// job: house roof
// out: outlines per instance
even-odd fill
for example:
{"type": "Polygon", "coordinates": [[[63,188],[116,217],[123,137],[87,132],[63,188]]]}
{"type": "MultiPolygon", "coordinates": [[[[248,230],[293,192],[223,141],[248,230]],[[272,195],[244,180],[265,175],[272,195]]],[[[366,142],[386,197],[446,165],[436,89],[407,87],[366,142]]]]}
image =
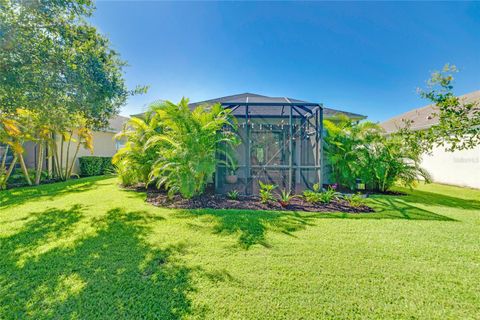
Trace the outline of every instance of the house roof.
{"type": "MultiPolygon", "coordinates": [[[[426,129],[438,123],[438,117],[435,116],[435,113],[438,112],[438,108],[435,104],[432,104],[416,109],[407,112],[392,118],[380,124],[384,128],[387,133],[391,133],[395,132],[404,127],[405,123],[403,120],[412,121],[411,128],[413,130],[421,130],[426,129]]],[[[465,103],[480,102],[480,90],[463,95],[459,97],[465,103]]]]}
{"type": "Polygon", "coordinates": [[[232,112],[235,116],[240,117],[245,115],[245,110],[247,103],[249,107],[249,116],[264,116],[268,117],[275,116],[282,116],[287,115],[290,113],[288,106],[294,106],[295,110],[294,115],[304,115],[314,109],[320,107],[324,108],[324,118],[330,118],[340,114],[343,114],[352,118],[359,119],[365,119],[366,116],[354,113],[342,111],[325,107],[322,104],[309,102],[297,99],[286,97],[272,97],[250,93],[243,93],[234,95],[226,96],[188,104],[190,108],[194,108],[200,105],[207,104],[221,103],[222,105],[235,107],[232,112]]]}
{"type": "Polygon", "coordinates": [[[124,125],[129,119],[130,118],[118,115],[109,120],[109,124],[108,128],[103,131],[108,132],[110,132],[117,133],[123,130],[123,127],[124,125]]]}

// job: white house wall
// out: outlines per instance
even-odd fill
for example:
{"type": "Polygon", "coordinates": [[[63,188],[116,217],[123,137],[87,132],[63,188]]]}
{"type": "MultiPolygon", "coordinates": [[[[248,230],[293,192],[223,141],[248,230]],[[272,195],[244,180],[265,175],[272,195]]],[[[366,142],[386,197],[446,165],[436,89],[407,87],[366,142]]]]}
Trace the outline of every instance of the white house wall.
{"type": "Polygon", "coordinates": [[[470,150],[466,150],[451,152],[444,151],[445,148],[439,147],[434,149],[431,155],[424,155],[422,165],[424,169],[428,170],[435,182],[474,188],[480,188],[480,146],[470,150]]]}
{"type": "MultiPolygon", "coordinates": [[[[79,157],[88,156],[113,157],[117,151],[117,147],[116,142],[114,138],[115,134],[110,132],[97,132],[99,131],[93,133],[93,144],[94,148],[93,153],[86,149],[82,147],[80,147],[74,167],[73,172],[75,173],[79,173],[79,157]]],[[[69,156],[69,164],[72,161],[74,153],[75,153],[76,143],[72,143],[69,156]]],[[[64,163],[65,163],[67,143],[64,143],[64,163]]],[[[58,144],[61,145],[60,139],[58,139],[58,144]]]]}

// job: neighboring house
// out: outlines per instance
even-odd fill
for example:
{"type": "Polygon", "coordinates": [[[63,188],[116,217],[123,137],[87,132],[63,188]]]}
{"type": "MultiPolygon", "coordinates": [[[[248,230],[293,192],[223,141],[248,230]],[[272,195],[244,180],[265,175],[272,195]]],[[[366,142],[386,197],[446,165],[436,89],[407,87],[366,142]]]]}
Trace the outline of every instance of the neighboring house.
{"type": "MultiPolygon", "coordinates": [[[[440,183],[477,188],[480,188],[480,145],[473,149],[451,152],[445,151],[445,147],[438,147],[434,148],[431,154],[425,154],[423,157],[422,166],[431,174],[434,181],[440,183]]],[[[412,130],[423,130],[428,128],[433,125],[438,123],[438,119],[433,114],[439,110],[435,105],[427,105],[427,106],[413,110],[385,121],[380,125],[385,129],[387,133],[391,133],[395,132],[404,125],[403,119],[412,121],[412,130]]],[[[461,96],[466,103],[476,102],[480,102],[480,90],[461,96]]]]}
{"type": "MultiPolygon", "coordinates": [[[[115,139],[115,135],[121,131],[124,125],[128,120],[129,118],[121,116],[116,116],[109,121],[109,125],[107,129],[100,131],[95,131],[93,134],[93,141],[94,149],[93,154],[88,150],[82,147],[81,146],[75,163],[73,172],[79,174],[79,163],[78,158],[84,156],[93,156],[112,157],[123,145],[123,141],[115,139]]],[[[25,159],[27,167],[35,169],[37,160],[36,153],[37,146],[33,143],[27,143],[24,145],[25,151],[25,159]]],[[[73,157],[76,146],[77,145],[72,143],[69,160],[69,164],[73,157]]],[[[44,169],[46,170],[51,169],[51,165],[45,158],[44,169]]],[[[60,139],[57,139],[59,146],[61,143],[60,139]]],[[[64,149],[66,149],[66,144],[65,142],[64,149]]]]}
{"type": "Polygon", "coordinates": [[[358,114],[327,108],[320,104],[284,97],[271,97],[249,93],[244,93],[197,102],[189,104],[191,108],[204,104],[221,103],[223,107],[231,109],[239,124],[238,133],[241,139],[241,143],[236,150],[236,159],[239,168],[228,168],[223,165],[218,165],[215,177],[215,187],[217,192],[224,193],[234,189],[246,194],[257,194],[259,185],[258,181],[275,184],[280,189],[289,189],[293,192],[298,193],[316,183],[325,182],[325,172],[323,163],[322,140],[323,130],[322,119],[330,119],[340,114],[344,114],[354,119],[361,120],[367,117],[358,114]]]}

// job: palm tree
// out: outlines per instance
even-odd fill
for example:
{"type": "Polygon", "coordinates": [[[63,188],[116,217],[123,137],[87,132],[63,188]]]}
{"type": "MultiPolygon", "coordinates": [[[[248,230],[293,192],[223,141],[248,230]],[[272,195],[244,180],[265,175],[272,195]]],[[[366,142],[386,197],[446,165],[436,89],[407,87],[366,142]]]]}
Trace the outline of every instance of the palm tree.
{"type": "Polygon", "coordinates": [[[382,128],[377,124],[370,122],[357,123],[346,117],[340,117],[331,121],[324,121],[327,132],[325,139],[325,149],[328,162],[331,167],[331,176],[333,181],[353,190],[356,186],[356,180],[360,179],[372,189],[384,192],[390,188],[398,181],[406,186],[411,186],[420,178],[429,183],[431,179],[427,171],[420,167],[421,155],[416,148],[412,147],[409,143],[397,136],[386,136],[382,128]]]}
{"type": "Polygon", "coordinates": [[[345,116],[341,115],[333,119],[324,121],[324,126],[327,132],[325,139],[324,149],[331,171],[331,176],[335,182],[351,189],[355,189],[355,180],[362,175],[362,166],[360,164],[364,158],[365,144],[380,138],[382,135],[382,129],[375,124],[370,122],[357,123],[345,116]]]}
{"type": "Polygon", "coordinates": [[[24,149],[23,144],[29,137],[29,135],[20,121],[22,118],[22,110],[20,109],[14,114],[1,114],[0,121],[0,141],[9,146],[14,153],[14,157],[9,169],[5,171],[5,175],[2,181],[2,187],[4,188],[10,176],[17,161],[19,162],[27,183],[30,185],[32,184],[29,175],[23,156],[24,149]]]}
{"type": "Polygon", "coordinates": [[[145,146],[148,140],[153,136],[162,133],[162,127],[158,115],[155,111],[156,107],[152,106],[150,110],[146,113],[144,118],[132,117],[125,126],[122,132],[118,133],[115,138],[126,141],[125,146],[116,153],[112,160],[117,169],[117,172],[124,185],[131,185],[139,182],[148,184],[151,170],[154,163],[157,159],[157,150],[152,147],[147,150],[145,146]]]}
{"type": "Polygon", "coordinates": [[[179,192],[183,197],[188,198],[202,193],[208,181],[213,175],[219,161],[217,155],[221,153],[229,164],[233,162],[233,148],[239,141],[236,131],[237,125],[235,118],[231,114],[231,110],[222,108],[220,104],[209,106],[200,106],[190,111],[188,104],[188,99],[183,98],[178,105],[167,101],[153,107],[153,111],[162,125],[162,132],[154,135],[146,143],[145,150],[155,149],[158,158],[153,165],[149,177],[149,182],[155,182],[158,188],[165,187],[171,195],[179,192]],[[224,130],[226,128],[234,130],[224,130]]]}
{"type": "Polygon", "coordinates": [[[75,114],[73,118],[73,125],[69,130],[67,135],[62,135],[62,145],[64,140],[68,142],[67,146],[66,155],[64,174],[63,174],[65,181],[71,177],[74,165],[76,161],[78,153],[81,147],[93,153],[94,149],[93,140],[93,132],[88,126],[86,118],[79,114],[75,114]],[[76,144],[76,148],[72,159],[70,159],[70,147],[72,142],[76,144]],[[75,133],[78,139],[72,138],[75,133]]]}
{"type": "Polygon", "coordinates": [[[1,118],[0,116],[0,142],[4,143],[6,147],[3,154],[0,166],[0,190],[6,188],[7,182],[12,172],[17,161],[17,156],[15,155],[13,159],[8,168],[6,162],[8,154],[12,144],[10,136],[20,135],[20,130],[17,123],[13,120],[5,118],[7,117],[3,113],[1,118]]]}

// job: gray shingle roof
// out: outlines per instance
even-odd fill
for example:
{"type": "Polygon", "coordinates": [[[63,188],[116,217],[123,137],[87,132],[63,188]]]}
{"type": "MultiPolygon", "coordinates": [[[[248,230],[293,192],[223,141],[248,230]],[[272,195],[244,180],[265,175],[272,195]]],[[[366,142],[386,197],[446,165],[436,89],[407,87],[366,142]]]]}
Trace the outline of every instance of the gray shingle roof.
{"type": "MultiPolygon", "coordinates": [[[[234,106],[237,104],[244,104],[248,103],[249,107],[249,116],[260,116],[271,117],[288,115],[290,111],[287,106],[293,103],[297,103],[303,107],[296,108],[295,115],[299,113],[303,115],[309,111],[319,107],[319,104],[311,103],[295,99],[284,97],[270,97],[257,94],[247,93],[243,93],[197,102],[192,103],[188,106],[194,108],[200,105],[207,104],[221,103],[224,105],[229,105],[234,106]],[[309,106],[304,106],[306,104],[309,106]]],[[[233,115],[240,117],[244,116],[246,109],[245,105],[241,105],[232,110],[233,115]]]]}
{"type": "MultiPolygon", "coordinates": [[[[249,116],[263,116],[267,117],[274,116],[285,116],[289,114],[289,110],[288,105],[293,104],[299,104],[295,108],[294,115],[302,114],[303,115],[310,110],[322,105],[297,99],[285,97],[272,97],[250,93],[244,93],[222,97],[191,103],[189,106],[193,108],[200,105],[205,104],[221,103],[227,105],[243,104],[248,103],[249,105],[249,116]],[[266,104],[273,104],[271,105],[264,105],[266,104]]],[[[330,118],[340,114],[343,114],[355,119],[365,119],[366,116],[354,113],[324,107],[324,118],[330,118]]],[[[235,116],[240,117],[245,115],[245,106],[242,105],[237,107],[233,112],[235,116]]]]}
{"type": "MultiPolygon", "coordinates": [[[[437,111],[438,113],[438,106],[431,104],[426,106],[416,109],[409,111],[398,116],[392,118],[380,124],[384,128],[387,133],[392,133],[397,131],[404,126],[405,122],[404,123],[403,119],[413,121],[411,125],[411,129],[416,130],[420,130],[429,128],[433,125],[438,123],[438,118],[434,116],[437,111]]],[[[480,102],[480,90],[479,90],[464,95],[459,97],[466,103],[480,102]]]]}
{"type": "Polygon", "coordinates": [[[189,104],[193,107],[203,104],[220,103],[228,104],[243,103],[248,103],[253,106],[257,103],[260,104],[268,103],[279,104],[285,103],[286,104],[294,103],[303,104],[316,104],[296,99],[284,97],[270,97],[262,95],[249,93],[243,93],[239,94],[222,97],[193,103],[189,104]]]}

